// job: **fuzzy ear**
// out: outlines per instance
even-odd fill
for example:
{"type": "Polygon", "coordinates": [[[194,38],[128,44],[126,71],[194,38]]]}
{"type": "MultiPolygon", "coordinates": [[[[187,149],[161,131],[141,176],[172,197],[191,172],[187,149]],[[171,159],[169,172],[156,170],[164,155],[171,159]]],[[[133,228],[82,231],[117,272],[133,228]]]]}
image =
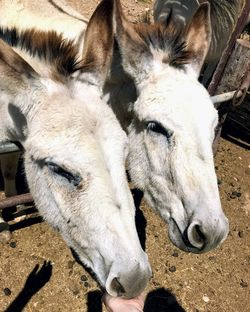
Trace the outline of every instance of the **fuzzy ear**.
{"type": "Polygon", "coordinates": [[[193,56],[193,61],[192,59],[191,65],[195,72],[198,77],[206,56],[209,49],[210,44],[211,40],[211,34],[212,30],[211,29],[210,10],[210,6],[208,2],[204,2],[206,3],[201,4],[194,15],[190,23],[186,29],[186,38],[185,40],[187,45],[187,49],[191,52],[193,56]]]}
{"type": "Polygon", "coordinates": [[[84,46],[82,60],[80,63],[80,68],[82,72],[88,72],[93,73],[99,78],[103,76],[106,76],[111,60],[113,48],[113,43],[114,39],[113,34],[113,18],[114,0],[103,0],[97,7],[90,19],[86,31],[84,39],[84,46]]]}
{"type": "MultiPolygon", "coordinates": [[[[2,96],[2,101],[7,101],[8,109],[9,118],[5,119],[7,123],[10,122],[9,126],[7,127],[12,139],[19,140],[23,141],[25,138],[27,126],[26,115],[19,106],[15,106],[15,102],[16,96],[20,94],[22,90],[25,90],[26,86],[33,83],[39,76],[28,63],[24,60],[7,44],[2,40],[0,40],[0,87],[2,96]]],[[[26,102],[22,102],[22,109],[30,101],[26,102]]]]}
{"type": "Polygon", "coordinates": [[[130,23],[126,18],[123,12],[120,0],[116,0],[113,13],[114,31],[115,39],[117,43],[115,46],[116,50],[115,52],[120,54],[121,59],[124,70],[129,74],[139,83],[144,80],[144,75],[147,75],[149,68],[149,63],[153,60],[152,55],[150,50],[150,46],[145,38],[144,28],[145,24],[138,24],[138,25],[130,23]]]}
{"type": "Polygon", "coordinates": [[[119,0],[102,0],[93,14],[88,24],[85,36],[82,60],[79,65],[79,68],[82,74],[91,73],[91,75],[86,79],[93,79],[104,83],[110,69],[111,73],[114,66],[120,66],[120,61],[116,63],[117,59],[121,60],[122,66],[125,71],[135,79],[142,80],[143,66],[148,63],[145,59],[150,55],[148,47],[143,39],[139,36],[134,24],[128,22],[125,17],[122,10],[121,4],[119,0]]]}
{"type": "Polygon", "coordinates": [[[13,73],[19,76],[21,75],[29,79],[32,78],[36,78],[39,76],[38,75],[30,65],[24,60],[7,44],[2,40],[0,38],[0,59],[4,65],[2,66],[6,66],[13,71],[13,73]]]}

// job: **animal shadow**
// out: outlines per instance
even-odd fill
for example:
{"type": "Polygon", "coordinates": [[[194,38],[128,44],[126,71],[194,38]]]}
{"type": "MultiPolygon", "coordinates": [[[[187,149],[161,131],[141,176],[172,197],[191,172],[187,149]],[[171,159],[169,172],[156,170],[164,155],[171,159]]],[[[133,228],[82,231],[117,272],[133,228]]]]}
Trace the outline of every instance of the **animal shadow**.
{"type": "Polygon", "coordinates": [[[97,290],[93,291],[88,292],[87,297],[87,312],[102,312],[102,299],[103,293],[101,291],[97,290]]]}
{"type": "Polygon", "coordinates": [[[22,312],[25,307],[34,294],[36,294],[50,279],[52,275],[52,266],[50,261],[44,261],[43,265],[39,268],[39,264],[37,264],[29,275],[22,290],[14,300],[5,311],[6,312],[22,312]]]}
{"type": "Polygon", "coordinates": [[[169,291],[164,288],[159,288],[155,290],[150,292],[147,296],[145,302],[144,308],[144,312],[185,312],[185,310],[181,307],[177,301],[176,297],[169,291]]]}
{"type": "Polygon", "coordinates": [[[146,229],[147,223],[146,219],[143,214],[144,213],[140,210],[140,206],[143,196],[143,192],[137,189],[133,189],[131,190],[134,201],[134,202],[136,209],[135,219],[136,227],[140,242],[143,249],[145,252],[146,238],[146,229]]]}
{"type": "MultiPolygon", "coordinates": [[[[185,310],[180,306],[175,297],[171,292],[163,288],[160,288],[153,291],[149,292],[146,298],[143,312],[185,312],[185,310]]],[[[102,297],[103,293],[101,291],[95,290],[97,291],[92,291],[88,293],[87,298],[87,312],[102,312],[102,297]]]]}

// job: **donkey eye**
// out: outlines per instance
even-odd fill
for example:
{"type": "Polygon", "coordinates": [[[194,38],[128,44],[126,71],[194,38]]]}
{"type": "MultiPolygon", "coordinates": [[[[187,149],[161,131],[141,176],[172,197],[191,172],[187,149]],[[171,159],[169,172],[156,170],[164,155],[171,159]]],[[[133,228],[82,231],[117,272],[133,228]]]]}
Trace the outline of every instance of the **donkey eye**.
{"type": "Polygon", "coordinates": [[[152,131],[156,133],[158,133],[165,136],[168,139],[170,139],[173,134],[173,132],[172,131],[165,128],[159,123],[154,121],[150,121],[146,123],[147,129],[147,130],[152,131]]]}
{"type": "Polygon", "coordinates": [[[56,164],[50,161],[45,161],[45,163],[49,169],[49,170],[58,175],[66,179],[67,181],[75,186],[78,186],[80,183],[82,179],[79,175],[75,174],[72,173],[68,171],[56,164]]]}

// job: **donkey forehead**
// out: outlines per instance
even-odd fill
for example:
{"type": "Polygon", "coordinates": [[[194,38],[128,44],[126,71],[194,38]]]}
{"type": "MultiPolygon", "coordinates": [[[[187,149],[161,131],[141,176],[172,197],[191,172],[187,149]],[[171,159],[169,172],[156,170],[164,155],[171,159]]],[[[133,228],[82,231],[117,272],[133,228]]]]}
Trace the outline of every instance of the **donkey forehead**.
{"type": "Polygon", "coordinates": [[[183,70],[171,69],[162,74],[158,75],[153,75],[145,82],[141,89],[141,92],[135,105],[135,112],[140,120],[156,120],[172,122],[174,126],[190,124],[190,120],[198,126],[209,125],[214,125],[217,121],[217,112],[211,101],[207,91],[197,80],[192,77],[189,77],[183,70]]]}
{"type": "Polygon", "coordinates": [[[90,160],[91,158],[95,159],[99,159],[105,156],[109,151],[103,148],[103,144],[109,146],[109,149],[117,151],[117,158],[123,153],[124,146],[127,142],[127,138],[124,132],[121,128],[118,123],[111,123],[110,127],[106,127],[106,121],[105,116],[101,122],[98,118],[91,118],[92,113],[89,114],[83,107],[79,110],[69,105],[67,109],[58,111],[57,110],[49,111],[49,114],[43,118],[39,115],[32,123],[30,131],[32,135],[26,144],[26,150],[28,149],[35,158],[55,157],[57,159],[69,159],[77,155],[82,159],[90,160]]]}

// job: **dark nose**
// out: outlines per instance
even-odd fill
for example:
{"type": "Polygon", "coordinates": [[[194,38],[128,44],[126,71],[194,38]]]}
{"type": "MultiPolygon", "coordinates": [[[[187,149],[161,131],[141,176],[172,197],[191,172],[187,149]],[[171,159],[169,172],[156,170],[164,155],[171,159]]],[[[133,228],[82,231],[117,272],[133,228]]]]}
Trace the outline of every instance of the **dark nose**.
{"type": "Polygon", "coordinates": [[[187,247],[195,248],[199,250],[201,250],[203,249],[205,245],[207,240],[205,235],[202,230],[202,228],[198,223],[194,222],[192,222],[187,228],[184,233],[184,237],[183,238],[185,243],[187,247]]]}
{"type": "Polygon", "coordinates": [[[109,294],[115,297],[117,296],[121,296],[128,299],[138,296],[143,290],[146,286],[148,282],[152,275],[152,272],[148,262],[140,263],[132,261],[132,266],[128,266],[121,270],[121,266],[120,268],[112,267],[109,275],[106,282],[106,289],[109,294]]]}
{"type": "Polygon", "coordinates": [[[126,292],[124,288],[117,277],[116,277],[112,280],[111,285],[111,287],[112,291],[116,293],[118,297],[119,296],[123,296],[126,292]]]}

